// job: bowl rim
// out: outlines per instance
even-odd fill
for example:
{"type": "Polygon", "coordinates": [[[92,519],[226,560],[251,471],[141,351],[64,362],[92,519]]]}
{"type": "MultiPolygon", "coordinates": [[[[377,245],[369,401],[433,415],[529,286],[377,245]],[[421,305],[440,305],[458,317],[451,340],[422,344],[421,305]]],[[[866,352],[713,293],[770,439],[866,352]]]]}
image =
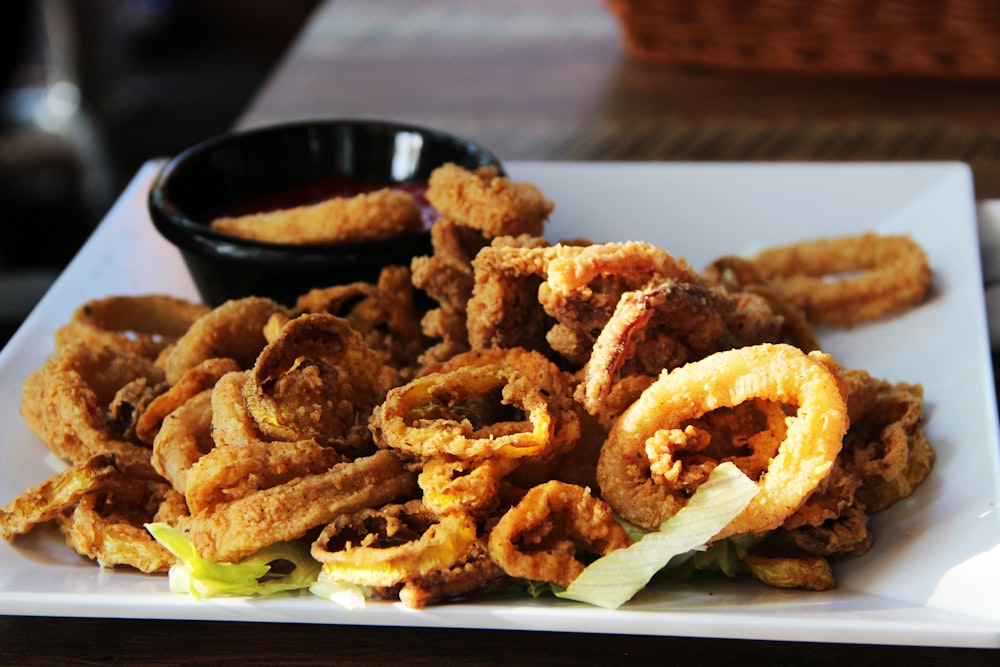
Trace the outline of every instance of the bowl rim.
{"type": "MultiPolygon", "coordinates": [[[[351,118],[309,119],[278,123],[245,129],[231,130],[198,142],[167,159],[156,174],[148,192],[147,205],[154,225],[162,235],[181,248],[215,256],[236,258],[252,252],[256,261],[266,260],[285,261],[288,255],[294,255],[297,261],[328,261],[332,252],[343,258],[377,256],[389,247],[408,240],[424,238],[430,231],[426,230],[382,240],[353,243],[297,244],[271,242],[245,238],[214,230],[205,224],[193,220],[165,195],[164,191],[173,176],[192,157],[205,154],[230,144],[261,136],[304,131],[314,128],[345,126],[365,126],[387,130],[410,131],[467,147],[484,156],[490,165],[496,167],[501,175],[506,174],[503,164],[493,151],[465,137],[442,130],[413,123],[380,119],[351,118]]],[[[409,181],[389,179],[395,184],[409,181]]]]}

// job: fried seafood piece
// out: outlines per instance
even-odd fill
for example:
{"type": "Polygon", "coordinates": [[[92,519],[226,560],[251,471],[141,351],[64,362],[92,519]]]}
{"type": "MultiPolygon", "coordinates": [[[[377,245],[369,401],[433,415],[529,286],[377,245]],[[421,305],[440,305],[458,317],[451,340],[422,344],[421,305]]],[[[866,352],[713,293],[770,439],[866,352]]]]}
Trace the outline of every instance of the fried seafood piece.
{"type": "Polygon", "coordinates": [[[893,383],[873,377],[865,371],[853,370],[845,373],[849,379],[848,404],[851,409],[851,430],[845,441],[843,458],[845,467],[860,478],[862,484],[856,493],[868,512],[878,512],[907,497],[923,482],[933,465],[936,455],[933,447],[923,432],[923,388],[920,384],[893,383]]]}
{"type": "Polygon", "coordinates": [[[511,582],[511,578],[490,558],[487,547],[482,538],[477,538],[467,550],[450,567],[434,569],[424,574],[407,578],[404,582],[387,590],[380,587],[374,589],[376,594],[387,599],[396,597],[409,608],[420,609],[430,605],[460,598],[467,598],[495,590],[511,582]]]}
{"type": "Polygon", "coordinates": [[[151,294],[135,296],[112,296],[88,301],[75,310],[70,320],[54,332],[57,347],[78,341],[97,346],[105,346],[147,358],[153,359],[175,340],[185,333],[192,323],[208,311],[208,307],[182,299],[166,295],[151,294]]]}
{"type": "Polygon", "coordinates": [[[211,399],[211,435],[216,446],[229,445],[240,445],[258,442],[264,442],[268,440],[259,429],[244,400],[244,388],[249,379],[249,371],[233,371],[222,376],[212,389],[211,399]]]}
{"type": "Polygon", "coordinates": [[[68,545],[80,554],[95,560],[103,567],[126,565],[147,573],[167,571],[176,558],[147,532],[143,525],[152,522],[162,522],[175,526],[187,513],[182,496],[164,482],[131,478],[120,476],[112,479],[100,489],[89,493],[79,500],[72,512],[58,515],[57,521],[68,545]]]}
{"type": "Polygon", "coordinates": [[[458,512],[439,515],[426,509],[418,498],[402,504],[390,504],[376,508],[368,508],[338,517],[326,526],[312,545],[311,552],[314,558],[323,564],[323,575],[332,580],[366,586],[391,587],[408,579],[426,575],[436,570],[450,568],[468,551],[477,538],[477,524],[471,516],[458,512]]]}
{"type": "Polygon", "coordinates": [[[95,455],[107,453],[115,455],[117,465],[132,476],[157,477],[150,463],[151,450],[132,436],[133,419],[148,394],[146,390],[161,384],[164,379],[163,371],[147,358],[103,346],[94,346],[79,342],[62,346],[39,368],[25,380],[22,390],[21,412],[29,428],[59,457],[73,464],[83,463],[95,455]]]}
{"type": "Polygon", "coordinates": [[[579,438],[579,420],[570,394],[572,378],[537,352],[515,349],[474,351],[460,355],[440,365],[428,368],[426,373],[388,392],[385,402],[375,408],[369,423],[378,447],[395,449],[423,458],[446,455],[469,459],[478,459],[499,456],[516,458],[554,455],[569,450],[579,438]]]}
{"type": "Polygon", "coordinates": [[[602,495],[625,519],[653,531],[685,504],[691,493],[691,480],[686,479],[686,449],[713,454],[695,461],[695,482],[722,461],[733,460],[738,466],[753,463],[749,474],[760,490],[744,511],[721,532],[719,536],[765,533],[778,527],[798,509],[829,473],[840,451],[848,423],[847,410],[837,379],[818,353],[807,354],[788,344],[765,344],[720,352],[662,374],[616,422],[602,449],[597,472],[602,495]],[[719,443],[716,451],[711,432],[691,423],[720,408],[734,408],[754,398],[764,399],[772,412],[777,405],[784,414],[779,428],[774,412],[765,413],[768,428],[755,438],[746,438],[746,444],[761,450],[748,452],[719,443]],[[763,461],[767,468],[758,474],[754,469],[763,461]]]}
{"type": "Polygon", "coordinates": [[[323,446],[313,440],[291,442],[273,441],[220,446],[206,452],[194,461],[186,472],[184,490],[187,504],[193,513],[210,512],[213,507],[248,496],[259,491],[287,483],[304,476],[321,474],[348,460],[333,448],[323,446]]]}
{"type": "Polygon", "coordinates": [[[546,266],[557,250],[542,240],[519,242],[506,237],[479,251],[472,263],[474,284],[466,309],[466,324],[469,344],[472,349],[521,347],[546,352],[549,348],[546,338],[547,333],[557,321],[546,314],[539,301],[538,293],[546,275],[546,266]]]}
{"type": "Polygon", "coordinates": [[[365,344],[363,336],[346,320],[324,312],[293,317],[282,329],[279,336],[261,351],[243,386],[243,400],[257,430],[268,439],[291,441],[311,439],[355,453],[366,451],[371,446],[371,436],[367,426],[367,419],[373,408],[382,402],[390,388],[397,383],[397,372],[383,363],[382,358],[365,344]]]}
{"type": "Polygon", "coordinates": [[[623,528],[614,517],[612,508],[604,501],[592,495],[587,488],[553,480],[531,488],[517,504],[505,512],[489,533],[488,547],[491,558],[511,577],[536,581],[547,581],[567,586],[584,570],[584,555],[604,555],[614,550],[629,546],[632,542],[623,528]]]}
{"type": "Polygon", "coordinates": [[[481,231],[465,226],[450,218],[440,218],[431,229],[432,255],[413,258],[411,262],[412,279],[414,286],[423,290],[444,308],[451,311],[464,311],[465,303],[471,294],[473,284],[471,264],[477,253],[491,242],[481,231]]]}
{"type": "Polygon", "coordinates": [[[179,492],[184,493],[186,488],[188,472],[201,457],[216,446],[212,436],[212,388],[207,388],[176,407],[162,420],[162,424],[153,440],[151,461],[153,468],[179,492]]]}
{"type": "Polygon", "coordinates": [[[36,525],[51,520],[65,511],[70,509],[85,495],[100,488],[112,477],[121,473],[114,463],[114,457],[108,454],[100,454],[57,473],[40,484],[23,492],[7,505],[0,508],[0,536],[9,541],[28,532],[36,525]]]}
{"type": "Polygon", "coordinates": [[[506,177],[499,176],[497,168],[481,168],[473,172],[454,164],[449,163],[435,169],[430,176],[426,198],[443,216],[451,218],[466,226],[479,230],[488,238],[525,234],[541,236],[546,222],[555,205],[546,199],[535,185],[527,182],[515,182],[506,177]]]}
{"type": "Polygon", "coordinates": [[[419,232],[424,227],[419,207],[413,195],[404,191],[388,187],[350,197],[333,197],[317,203],[237,216],[215,218],[211,223],[212,229],[240,237],[273,243],[298,244],[326,244],[355,243],[385,239],[419,232]]]}
{"type": "Polygon", "coordinates": [[[801,305],[794,303],[760,273],[750,259],[734,256],[722,256],[708,265],[701,275],[706,282],[723,287],[738,304],[730,328],[744,345],[766,342],[786,342],[808,352],[821,349],[813,327],[801,305]]]}
{"type": "Polygon", "coordinates": [[[820,556],[794,555],[763,555],[752,553],[745,556],[742,560],[753,576],[765,584],[779,588],[796,588],[817,591],[829,590],[835,586],[834,576],[828,560],[820,556]]]}
{"type": "Polygon", "coordinates": [[[852,505],[843,509],[837,517],[826,521],[819,525],[804,525],[794,529],[783,531],[782,537],[787,542],[793,545],[806,554],[828,557],[848,555],[859,556],[867,552],[872,545],[872,537],[868,527],[868,515],[861,505],[852,505]]]}
{"type": "Polygon", "coordinates": [[[882,235],[868,232],[860,235],[818,239],[765,249],[752,260],[754,267],[771,285],[792,302],[801,306],[810,322],[845,327],[898,312],[921,303],[929,296],[932,274],[927,256],[922,247],[910,237],[902,235],[882,235]]]}
{"type": "Polygon", "coordinates": [[[307,313],[325,313],[341,317],[360,333],[366,345],[380,355],[384,363],[408,377],[414,373],[426,345],[415,303],[410,271],[404,266],[392,266],[382,269],[377,284],[358,282],[345,285],[314,289],[298,298],[295,310],[307,313]]]}
{"type": "Polygon", "coordinates": [[[225,302],[196,320],[161,359],[167,381],[172,385],[179,381],[183,374],[207,360],[217,358],[231,358],[243,369],[250,368],[267,342],[263,331],[270,317],[276,313],[288,313],[287,308],[270,299],[259,297],[246,297],[225,302]]]}
{"type": "Polygon", "coordinates": [[[723,294],[698,281],[679,281],[668,279],[644,288],[622,294],[613,313],[599,334],[583,372],[583,380],[576,391],[576,398],[591,415],[601,413],[612,386],[619,380],[627,363],[633,367],[630,375],[656,375],[663,369],[670,369],[701,358],[719,350],[734,346],[736,341],[727,327],[729,313],[734,309],[734,303],[723,294]]]}
{"type": "Polygon", "coordinates": [[[486,519],[500,505],[501,485],[505,477],[516,468],[519,462],[515,458],[495,457],[480,459],[468,459],[445,454],[428,457],[423,460],[418,477],[418,484],[422,492],[422,502],[427,509],[439,515],[458,512],[480,519],[486,519]]]}
{"type": "Polygon", "coordinates": [[[576,367],[581,367],[587,362],[599,334],[614,313],[623,294],[666,280],[689,283],[699,281],[698,275],[683,260],[652,244],[636,242],[598,244],[587,246],[558,245],[545,267],[545,279],[538,291],[538,300],[546,314],[557,322],[546,335],[549,346],[576,367]]]}
{"type": "Polygon", "coordinates": [[[196,549],[203,557],[222,562],[233,562],[278,542],[301,538],[311,529],[328,524],[341,515],[414,497],[417,492],[416,475],[408,469],[401,457],[392,451],[381,450],[371,455],[334,465],[326,472],[298,477],[289,481],[195,513],[181,526],[187,530],[196,549]]]}
{"type": "Polygon", "coordinates": [[[221,377],[227,373],[240,370],[235,360],[227,358],[214,358],[205,360],[187,371],[172,385],[147,403],[136,419],[136,436],[140,441],[152,445],[166,417],[191,399],[205,391],[213,388],[221,377]]]}

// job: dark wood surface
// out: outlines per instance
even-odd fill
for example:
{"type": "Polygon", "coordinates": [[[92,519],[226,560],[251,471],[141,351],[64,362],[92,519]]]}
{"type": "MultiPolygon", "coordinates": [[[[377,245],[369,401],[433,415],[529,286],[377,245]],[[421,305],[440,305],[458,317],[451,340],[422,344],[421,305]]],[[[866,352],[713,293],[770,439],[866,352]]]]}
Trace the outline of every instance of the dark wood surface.
{"type": "MultiPolygon", "coordinates": [[[[307,118],[354,117],[398,119],[444,128],[484,143],[505,160],[961,160],[973,166],[978,197],[1000,197],[1000,86],[993,82],[817,78],[679,70],[630,61],[623,53],[618,27],[600,0],[419,0],[336,0],[323,4],[238,123],[241,128],[307,118]]],[[[1000,664],[1000,652],[989,650],[573,634],[111,619],[77,619],[0,616],[0,665],[272,665],[501,664],[532,665],[623,664],[836,666],[878,664],[947,666],[1000,664]]]]}

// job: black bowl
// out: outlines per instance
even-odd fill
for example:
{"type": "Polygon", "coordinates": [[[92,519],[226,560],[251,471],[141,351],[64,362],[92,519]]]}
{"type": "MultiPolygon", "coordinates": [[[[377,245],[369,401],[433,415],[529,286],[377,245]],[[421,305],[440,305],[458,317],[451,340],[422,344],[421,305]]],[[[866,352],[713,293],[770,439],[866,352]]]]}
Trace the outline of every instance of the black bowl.
{"type": "Polygon", "coordinates": [[[340,177],[377,185],[410,184],[425,185],[433,169],[449,162],[471,169],[493,165],[503,173],[502,164],[489,150],[447,132],[401,123],[365,120],[332,120],[289,124],[224,135],[196,145],[168,161],[157,177],[148,196],[148,206],[156,230],[178,247],[204,301],[212,307],[230,299],[253,295],[269,297],[287,305],[312,288],[361,281],[375,281],[384,265],[408,265],[411,258],[431,252],[429,231],[373,242],[346,244],[301,245],[259,242],[213,230],[208,225],[220,212],[244,209],[248,202],[275,199],[340,177]]]}

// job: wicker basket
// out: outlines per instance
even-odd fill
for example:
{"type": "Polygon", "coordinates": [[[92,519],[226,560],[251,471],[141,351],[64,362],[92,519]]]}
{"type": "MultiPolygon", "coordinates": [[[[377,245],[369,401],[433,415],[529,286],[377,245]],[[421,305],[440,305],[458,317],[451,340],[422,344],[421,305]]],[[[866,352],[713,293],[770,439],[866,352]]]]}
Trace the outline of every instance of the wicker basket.
{"type": "Polygon", "coordinates": [[[605,0],[622,24],[628,53],[637,60],[725,69],[855,75],[901,75],[958,78],[1000,79],[1000,0],[605,0]]]}

